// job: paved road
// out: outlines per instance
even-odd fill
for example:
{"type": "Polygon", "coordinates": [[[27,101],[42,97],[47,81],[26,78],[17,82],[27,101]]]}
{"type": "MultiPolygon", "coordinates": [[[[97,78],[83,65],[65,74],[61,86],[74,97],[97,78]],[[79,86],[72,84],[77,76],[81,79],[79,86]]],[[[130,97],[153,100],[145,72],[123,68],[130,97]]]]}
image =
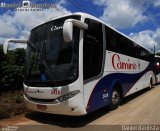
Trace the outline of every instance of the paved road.
{"type": "Polygon", "coordinates": [[[144,90],[134,94],[124,99],[122,103],[119,108],[113,111],[109,111],[108,108],[104,108],[97,111],[87,116],[78,117],[62,116],[57,115],[49,114],[34,112],[26,114],[25,117],[26,118],[25,122],[20,122],[15,125],[48,125],[48,128],[51,127],[55,129],[58,128],[62,129],[62,130],[67,128],[71,129],[72,128],[82,128],[87,125],[138,125],[160,125],[160,86],[157,86],[151,90],[147,90],[147,89],[144,90]]]}

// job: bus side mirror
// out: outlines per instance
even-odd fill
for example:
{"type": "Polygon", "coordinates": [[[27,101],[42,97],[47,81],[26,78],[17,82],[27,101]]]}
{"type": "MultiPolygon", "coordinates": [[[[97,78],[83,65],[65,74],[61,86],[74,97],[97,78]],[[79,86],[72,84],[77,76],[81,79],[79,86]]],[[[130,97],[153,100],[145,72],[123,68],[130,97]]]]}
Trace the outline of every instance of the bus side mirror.
{"type": "Polygon", "coordinates": [[[71,42],[73,37],[73,26],[72,22],[66,20],[64,23],[63,28],[63,33],[64,41],[67,42],[71,42]]]}
{"type": "Polygon", "coordinates": [[[71,42],[73,38],[73,26],[79,27],[81,29],[88,29],[88,25],[87,24],[82,22],[78,20],[72,19],[68,19],[66,20],[65,21],[63,27],[63,33],[64,41],[67,42],[71,42]]]}
{"type": "Polygon", "coordinates": [[[3,45],[3,50],[4,54],[7,54],[9,45],[9,42],[16,43],[14,44],[18,43],[27,44],[28,40],[24,40],[16,39],[9,39],[5,40],[5,41],[3,45]]]}

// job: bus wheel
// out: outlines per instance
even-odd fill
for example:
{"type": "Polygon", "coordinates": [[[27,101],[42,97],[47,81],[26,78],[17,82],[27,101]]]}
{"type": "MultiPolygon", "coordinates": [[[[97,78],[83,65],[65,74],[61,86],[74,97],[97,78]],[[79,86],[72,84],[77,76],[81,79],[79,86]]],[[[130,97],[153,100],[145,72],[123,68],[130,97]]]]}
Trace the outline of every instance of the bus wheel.
{"type": "Polygon", "coordinates": [[[153,81],[151,77],[150,82],[149,89],[152,89],[153,87],[153,81]]]}
{"type": "Polygon", "coordinates": [[[112,111],[113,110],[117,108],[118,108],[121,98],[120,91],[118,89],[114,89],[112,93],[111,101],[111,105],[110,103],[109,107],[112,111]]]}

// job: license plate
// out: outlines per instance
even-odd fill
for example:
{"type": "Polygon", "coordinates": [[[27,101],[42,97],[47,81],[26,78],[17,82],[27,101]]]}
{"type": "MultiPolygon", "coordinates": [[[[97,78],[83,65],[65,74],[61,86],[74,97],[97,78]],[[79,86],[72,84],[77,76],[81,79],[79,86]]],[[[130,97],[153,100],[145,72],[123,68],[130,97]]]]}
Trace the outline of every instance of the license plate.
{"type": "Polygon", "coordinates": [[[47,108],[47,106],[45,105],[37,105],[37,109],[44,110],[48,109],[47,108]]]}

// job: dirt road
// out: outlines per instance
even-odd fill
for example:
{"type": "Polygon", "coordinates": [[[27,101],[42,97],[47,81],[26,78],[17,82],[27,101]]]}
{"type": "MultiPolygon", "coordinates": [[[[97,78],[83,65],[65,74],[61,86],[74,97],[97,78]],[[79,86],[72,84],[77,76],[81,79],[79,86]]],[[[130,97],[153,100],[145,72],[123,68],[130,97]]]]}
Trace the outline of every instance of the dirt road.
{"type": "Polygon", "coordinates": [[[152,90],[148,90],[146,89],[137,93],[133,94],[133,95],[126,98],[123,101],[119,108],[113,111],[109,111],[108,108],[104,108],[86,116],[79,117],[63,116],[34,112],[26,114],[25,117],[25,122],[21,121],[22,122],[15,123],[15,125],[30,125],[30,129],[31,128],[31,124],[33,128],[34,126],[33,125],[46,125],[55,129],[58,128],[63,129],[61,130],[68,128],[81,128],[86,126],[87,125],[160,125],[160,86],[155,86],[152,90]]]}

